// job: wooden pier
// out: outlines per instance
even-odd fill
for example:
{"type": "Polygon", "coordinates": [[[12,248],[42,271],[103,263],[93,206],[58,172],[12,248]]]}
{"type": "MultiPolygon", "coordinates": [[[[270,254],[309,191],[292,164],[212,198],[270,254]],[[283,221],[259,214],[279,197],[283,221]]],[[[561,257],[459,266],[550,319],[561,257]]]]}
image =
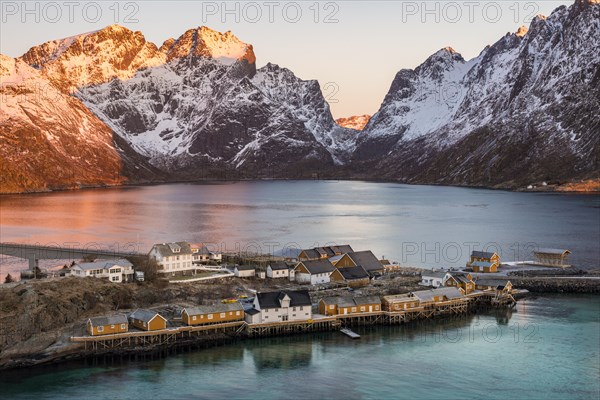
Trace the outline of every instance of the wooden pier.
{"type": "Polygon", "coordinates": [[[352,339],[359,339],[360,337],[360,335],[354,332],[348,328],[343,328],[339,331],[352,339]]]}

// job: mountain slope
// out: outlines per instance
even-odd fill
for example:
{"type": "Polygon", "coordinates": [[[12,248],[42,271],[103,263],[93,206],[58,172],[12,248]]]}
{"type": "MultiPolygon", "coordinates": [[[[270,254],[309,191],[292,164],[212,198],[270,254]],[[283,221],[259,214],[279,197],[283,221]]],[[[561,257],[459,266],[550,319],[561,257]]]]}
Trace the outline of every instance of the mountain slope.
{"type": "Polygon", "coordinates": [[[543,180],[564,180],[594,176],[598,171],[597,159],[600,127],[596,117],[600,96],[600,6],[596,1],[578,0],[573,6],[557,8],[550,17],[536,17],[528,30],[521,28],[517,34],[508,34],[469,62],[449,48],[440,50],[415,70],[403,70],[398,73],[379,111],[373,117],[359,137],[354,159],[358,166],[368,166],[380,177],[404,181],[512,187],[543,180]],[[386,162],[376,162],[383,157],[386,162]]]}

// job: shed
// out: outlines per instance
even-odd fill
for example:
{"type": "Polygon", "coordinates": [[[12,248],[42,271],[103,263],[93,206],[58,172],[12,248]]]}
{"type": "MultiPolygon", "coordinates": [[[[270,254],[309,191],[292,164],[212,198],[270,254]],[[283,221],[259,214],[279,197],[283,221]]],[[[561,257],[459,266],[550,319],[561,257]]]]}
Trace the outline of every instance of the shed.
{"type": "Polygon", "coordinates": [[[123,314],[118,314],[111,316],[105,316],[89,318],[86,324],[86,327],[89,334],[93,336],[113,334],[124,333],[128,331],[128,323],[127,316],[123,314]]]}
{"type": "Polygon", "coordinates": [[[566,267],[570,266],[566,262],[568,256],[572,253],[566,249],[540,248],[539,249],[532,251],[536,259],[536,262],[542,265],[562,267],[566,267]]]}
{"type": "Polygon", "coordinates": [[[166,329],[167,319],[162,316],[157,312],[149,310],[137,309],[129,315],[129,320],[132,325],[137,328],[142,330],[149,331],[153,331],[157,330],[166,329]]]}

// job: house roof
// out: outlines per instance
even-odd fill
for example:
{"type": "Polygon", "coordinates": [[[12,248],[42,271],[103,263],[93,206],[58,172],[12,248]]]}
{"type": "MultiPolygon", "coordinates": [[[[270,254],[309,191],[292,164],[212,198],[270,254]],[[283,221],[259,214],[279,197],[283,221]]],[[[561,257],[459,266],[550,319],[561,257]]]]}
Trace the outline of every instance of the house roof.
{"type": "Polygon", "coordinates": [[[94,262],[80,263],[74,265],[84,270],[109,269],[116,265],[121,267],[128,268],[132,267],[134,265],[126,259],[114,259],[112,260],[99,260],[94,262]]]}
{"type": "Polygon", "coordinates": [[[255,270],[256,268],[256,266],[250,265],[236,265],[235,269],[236,269],[240,271],[246,271],[255,270]]]}
{"type": "Polygon", "coordinates": [[[217,313],[235,311],[243,311],[243,306],[238,302],[233,303],[218,303],[214,305],[205,305],[193,307],[187,307],[183,310],[189,315],[201,315],[213,313],[217,313]]]}
{"type": "Polygon", "coordinates": [[[432,301],[435,296],[442,296],[448,299],[460,298],[464,297],[460,291],[455,287],[445,287],[441,288],[429,290],[425,290],[412,292],[412,295],[417,298],[421,301],[432,301]]]}
{"type": "Polygon", "coordinates": [[[384,269],[382,264],[377,258],[371,251],[367,250],[368,251],[350,252],[346,254],[353,260],[355,264],[361,266],[368,272],[370,272],[384,269]]]}
{"type": "Polygon", "coordinates": [[[381,298],[378,296],[364,296],[360,297],[354,297],[354,301],[357,305],[374,304],[381,304],[381,298]]]}
{"type": "Polygon", "coordinates": [[[497,253],[492,252],[474,251],[472,251],[471,255],[472,257],[483,258],[490,258],[497,253]]]}
{"type": "MultiPolygon", "coordinates": [[[[318,260],[303,261],[299,263],[303,264],[309,272],[311,274],[316,274],[332,272],[336,269],[335,268],[328,259],[322,259],[318,260]]],[[[296,268],[299,266],[297,264],[296,268]]]]}
{"type": "Polygon", "coordinates": [[[448,275],[453,278],[457,281],[462,283],[466,283],[470,282],[469,278],[468,277],[468,273],[463,271],[448,271],[447,274],[448,275]]]}
{"type": "Polygon", "coordinates": [[[288,265],[284,262],[280,261],[281,262],[273,262],[269,264],[272,270],[286,270],[288,269],[288,265]]]}
{"type": "Polygon", "coordinates": [[[329,296],[331,297],[326,297],[321,300],[327,305],[336,305],[339,307],[350,307],[355,306],[355,304],[354,299],[350,296],[329,296]]]}
{"type": "Polygon", "coordinates": [[[546,254],[559,255],[563,255],[570,254],[570,251],[566,249],[562,249],[544,248],[539,248],[539,249],[532,251],[536,254],[546,254]]]}
{"type": "Polygon", "coordinates": [[[250,308],[250,309],[245,310],[245,313],[251,315],[255,315],[259,313],[260,313],[260,311],[254,308],[250,308]]]}
{"type": "Polygon", "coordinates": [[[261,292],[257,293],[257,300],[261,308],[281,308],[281,300],[286,294],[290,299],[290,306],[303,306],[312,304],[310,298],[308,290],[298,290],[294,291],[290,290],[284,290],[286,291],[274,292],[261,292]]]}
{"type": "Polygon", "coordinates": [[[110,325],[127,324],[128,322],[127,317],[124,313],[111,316],[106,316],[94,317],[89,319],[91,322],[92,326],[105,326],[110,325]]]}
{"type": "Polygon", "coordinates": [[[320,258],[320,256],[319,252],[313,249],[305,249],[300,252],[304,252],[306,256],[306,258],[312,259],[316,259],[320,258]]]}
{"type": "Polygon", "coordinates": [[[154,311],[147,310],[143,309],[138,309],[133,312],[129,314],[129,318],[131,318],[139,320],[146,322],[150,322],[154,317],[158,315],[160,317],[164,319],[161,315],[154,311]]]}
{"type": "Polygon", "coordinates": [[[421,273],[422,278],[426,277],[437,278],[442,278],[446,275],[447,271],[443,270],[434,271],[432,270],[423,270],[421,273]]]}
{"type": "Polygon", "coordinates": [[[171,242],[173,243],[168,243],[154,244],[153,249],[156,249],[163,257],[176,255],[187,254],[193,254],[189,243],[185,242],[171,242]],[[178,249],[180,250],[177,253],[176,250],[178,249]]]}
{"type": "Polygon", "coordinates": [[[493,263],[485,261],[476,261],[471,263],[472,266],[475,266],[483,268],[484,267],[490,267],[494,264],[493,263]]]}
{"type": "Polygon", "coordinates": [[[345,280],[349,280],[362,279],[369,278],[369,274],[363,267],[359,265],[360,266],[339,268],[338,270],[345,280]]]}

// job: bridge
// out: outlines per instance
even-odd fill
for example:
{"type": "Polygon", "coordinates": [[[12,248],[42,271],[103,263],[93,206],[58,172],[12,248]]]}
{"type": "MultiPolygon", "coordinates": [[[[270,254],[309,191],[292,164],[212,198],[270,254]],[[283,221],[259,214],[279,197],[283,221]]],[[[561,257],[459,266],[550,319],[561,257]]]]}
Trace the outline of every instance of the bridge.
{"type": "Polygon", "coordinates": [[[131,256],[146,255],[137,251],[137,245],[133,243],[128,244],[121,249],[102,246],[97,243],[90,244],[86,247],[82,248],[72,247],[50,246],[22,244],[14,243],[0,243],[0,254],[1,254],[29,260],[29,269],[33,271],[38,265],[38,260],[43,259],[63,259],[80,260],[85,257],[92,258],[121,258],[131,256]]]}

